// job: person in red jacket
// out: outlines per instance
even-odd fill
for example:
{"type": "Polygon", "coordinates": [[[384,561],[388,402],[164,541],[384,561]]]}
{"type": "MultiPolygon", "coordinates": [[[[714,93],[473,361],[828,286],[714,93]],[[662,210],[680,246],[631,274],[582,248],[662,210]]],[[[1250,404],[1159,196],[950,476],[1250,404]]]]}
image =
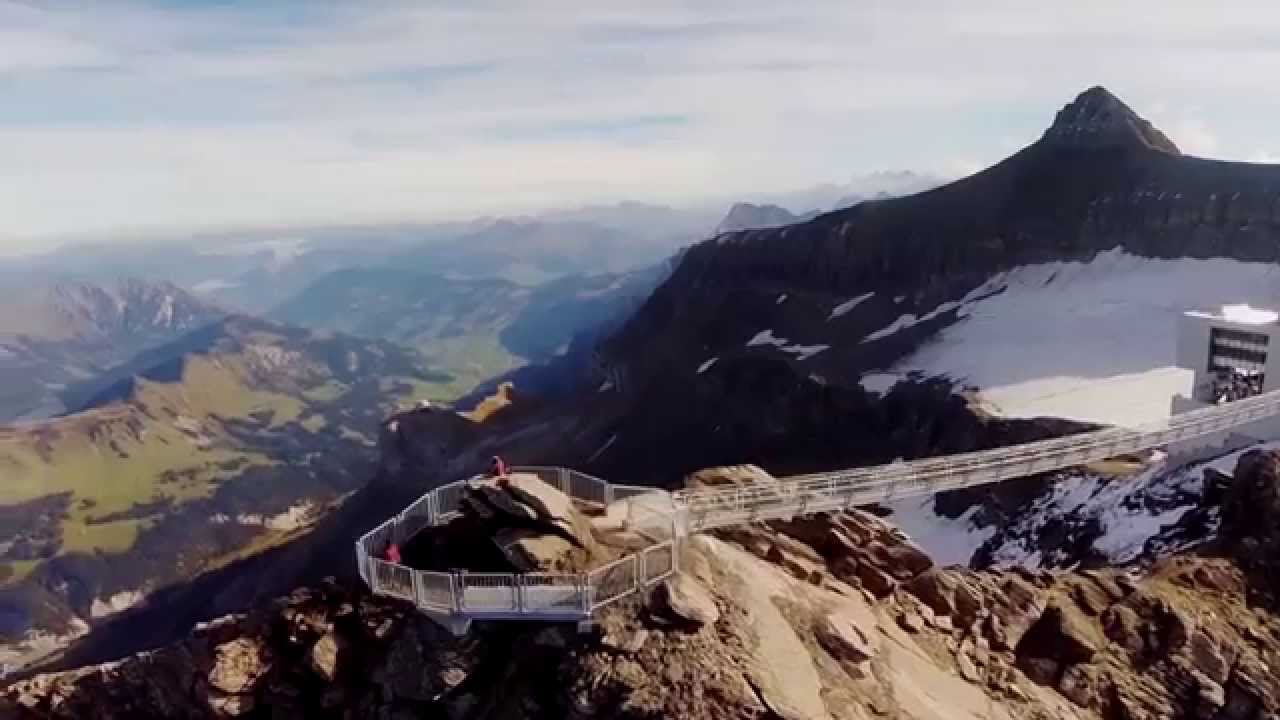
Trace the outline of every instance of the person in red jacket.
{"type": "Polygon", "coordinates": [[[401,553],[397,543],[391,543],[387,548],[385,555],[387,562],[394,564],[401,564],[401,553]]]}
{"type": "Polygon", "coordinates": [[[497,479],[499,485],[506,485],[508,480],[508,468],[504,461],[498,456],[493,456],[491,463],[491,475],[497,479]]]}

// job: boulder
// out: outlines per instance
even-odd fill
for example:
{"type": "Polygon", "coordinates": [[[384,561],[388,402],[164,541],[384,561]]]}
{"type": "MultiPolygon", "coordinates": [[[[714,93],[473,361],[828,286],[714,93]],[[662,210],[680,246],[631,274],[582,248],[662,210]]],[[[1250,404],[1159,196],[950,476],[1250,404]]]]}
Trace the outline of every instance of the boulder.
{"type": "Polygon", "coordinates": [[[229,718],[242,717],[249,714],[255,709],[257,704],[253,695],[230,695],[213,692],[207,699],[208,705],[215,717],[224,717],[229,718]]]}
{"type": "Polygon", "coordinates": [[[977,684],[981,684],[983,680],[982,674],[978,667],[967,653],[961,653],[957,658],[957,668],[962,678],[971,683],[977,684]]]}
{"type": "Polygon", "coordinates": [[[687,573],[677,573],[663,583],[663,591],[661,595],[667,609],[677,617],[699,626],[713,624],[719,619],[720,613],[713,596],[696,580],[687,573]]]}
{"type": "Polygon", "coordinates": [[[1039,619],[1023,637],[1017,648],[1017,654],[1021,656],[1052,659],[1064,664],[1086,663],[1093,658],[1100,646],[1100,632],[1074,605],[1059,603],[1048,607],[1039,619]]]}
{"type": "Polygon", "coordinates": [[[868,563],[859,563],[856,570],[856,575],[862,586],[877,598],[884,598],[893,593],[897,586],[897,582],[891,575],[880,568],[868,563]]]}
{"type": "Polygon", "coordinates": [[[905,585],[905,589],[930,607],[936,614],[949,616],[956,613],[955,594],[959,579],[957,574],[944,568],[934,567],[920,574],[905,585]]]}
{"type": "Polygon", "coordinates": [[[1226,657],[1215,641],[1205,630],[1201,629],[1193,633],[1185,651],[1191,663],[1211,680],[1217,684],[1221,684],[1227,681],[1231,666],[1231,660],[1226,657]]]}
{"type": "Polygon", "coordinates": [[[877,650],[875,627],[863,627],[866,621],[861,621],[848,613],[834,612],[828,614],[821,619],[816,628],[816,636],[821,646],[836,659],[854,664],[866,662],[874,656],[877,650]]]}
{"type": "Polygon", "coordinates": [[[332,682],[337,678],[339,656],[345,643],[335,632],[329,632],[318,640],[311,648],[308,658],[308,664],[312,671],[328,682],[332,682]]]}
{"type": "Polygon", "coordinates": [[[585,553],[562,536],[524,528],[506,528],[495,533],[493,541],[514,568],[520,572],[575,572],[585,569],[586,561],[585,553]]]}
{"type": "Polygon", "coordinates": [[[911,634],[917,634],[923,631],[925,624],[920,615],[910,611],[903,611],[897,615],[897,622],[900,627],[911,634]]]}
{"type": "Polygon", "coordinates": [[[1095,704],[1103,688],[1105,677],[1105,671],[1094,665],[1071,665],[1064,670],[1058,682],[1058,690],[1073,703],[1083,708],[1088,708],[1095,704]]]}
{"type": "Polygon", "coordinates": [[[1132,656],[1138,656],[1144,653],[1146,647],[1143,622],[1133,608],[1125,605],[1114,605],[1104,612],[1102,619],[1103,626],[1106,637],[1121,647],[1132,656]]]}
{"type": "Polygon", "coordinates": [[[268,649],[260,639],[255,637],[241,637],[218,645],[214,651],[214,662],[207,675],[207,679],[209,686],[219,692],[231,695],[251,693],[259,680],[270,670],[271,664],[268,649]]]}

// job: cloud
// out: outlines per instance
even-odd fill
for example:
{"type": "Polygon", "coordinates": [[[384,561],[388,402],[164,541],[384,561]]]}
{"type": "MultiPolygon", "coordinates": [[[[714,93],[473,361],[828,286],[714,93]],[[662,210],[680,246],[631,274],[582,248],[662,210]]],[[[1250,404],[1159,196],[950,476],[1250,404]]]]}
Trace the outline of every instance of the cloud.
{"type": "Polygon", "coordinates": [[[85,2],[23,4],[0,3],[0,251],[64,236],[271,224],[397,221],[523,210],[623,198],[692,203],[704,197],[781,191],[888,167],[946,174],[970,170],[1036,138],[1060,106],[1089,84],[1105,83],[1142,113],[1160,105],[1157,123],[1188,151],[1246,159],[1268,144],[1277,102],[1258,92],[1280,69],[1280,54],[1270,41],[1280,28],[1280,7],[1258,2],[1230,3],[1232,11],[1087,0],[1059,7],[1000,0],[980,4],[948,0],[887,4],[817,0],[799,5],[755,0],[662,1],[628,5],[583,0],[345,3],[293,0],[270,3],[85,2]]]}

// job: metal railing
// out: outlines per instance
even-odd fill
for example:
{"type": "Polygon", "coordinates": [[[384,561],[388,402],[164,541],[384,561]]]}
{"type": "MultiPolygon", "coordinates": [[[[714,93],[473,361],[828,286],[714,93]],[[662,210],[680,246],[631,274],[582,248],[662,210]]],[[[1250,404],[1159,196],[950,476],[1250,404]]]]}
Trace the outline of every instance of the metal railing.
{"type": "MultiPolygon", "coordinates": [[[[589,573],[489,573],[425,571],[380,559],[391,542],[403,544],[425,528],[445,525],[460,514],[468,483],[476,482],[476,477],[439,486],[420,497],[397,515],[369,531],[355,543],[359,573],[374,593],[410,601],[428,613],[471,619],[515,619],[582,620],[599,607],[658,583],[676,572],[676,538],[672,537],[589,573]]],[[[511,473],[530,474],[566,493],[580,504],[602,508],[610,503],[662,492],[655,488],[615,485],[578,471],[552,467],[516,467],[511,473]]],[[[656,525],[651,508],[644,511],[645,526],[656,525]]],[[[627,523],[632,514],[628,503],[627,523]]]]}
{"type": "Polygon", "coordinates": [[[772,519],[977,486],[1082,465],[1216,433],[1280,414],[1280,390],[1224,405],[1190,411],[1164,421],[1134,428],[1111,428],[989,450],[877,466],[783,478],[776,483],[677,491],[671,495],[677,510],[677,525],[687,533],[751,520],[772,519]]]}
{"type": "Polygon", "coordinates": [[[551,467],[514,468],[512,472],[532,474],[584,504],[600,507],[627,499],[627,524],[641,534],[662,530],[664,541],[583,574],[428,572],[386,562],[378,558],[391,541],[402,543],[424,528],[446,524],[459,514],[469,480],[441,485],[359,539],[356,544],[359,573],[376,593],[410,600],[426,611],[464,618],[584,619],[600,608],[659,582],[677,571],[679,539],[688,533],[737,523],[796,516],[986,484],[1076,466],[1217,433],[1280,414],[1280,391],[1183,413],[1163,422],[1139,428],[1112,428],[995,449],[906,462],[784,478],[774,482],[678,491],[667,497],[655,488],[615,485],[575,470],[551,467]]]}

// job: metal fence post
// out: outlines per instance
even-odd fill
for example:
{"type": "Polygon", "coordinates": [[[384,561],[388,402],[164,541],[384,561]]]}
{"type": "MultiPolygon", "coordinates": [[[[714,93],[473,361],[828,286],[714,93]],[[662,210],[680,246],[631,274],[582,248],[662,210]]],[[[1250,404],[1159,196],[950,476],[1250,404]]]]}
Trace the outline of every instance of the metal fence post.
{"type": "Polygon", "coordinates": [[[513,582],[512,586],[513,594],[513,604],[517,614],[526,614],[526,602],[525,587],[522,574],[512,574],[513,582]]]}
{"type": "Polygon", "coordinates": [[[569,471],[564,468],[557,468],[557,473],[559,489],[566,494],[570,494],[570,482],[569,471]]]}
{"type": "Polygon", "coordinates": [[[456,610],[460,613],[465,611],[465,603],[466,581],[465,583],[466,570],[462,570],[454,573],[454,602],[456,610]]]}
{"type": "Polygon", "coordinates": [[[592,587],[589,574],[580,574],[577,581],[581,612],[585,616],[590,616],[592,608],[592,604],[591,591],[592,587]]]}

